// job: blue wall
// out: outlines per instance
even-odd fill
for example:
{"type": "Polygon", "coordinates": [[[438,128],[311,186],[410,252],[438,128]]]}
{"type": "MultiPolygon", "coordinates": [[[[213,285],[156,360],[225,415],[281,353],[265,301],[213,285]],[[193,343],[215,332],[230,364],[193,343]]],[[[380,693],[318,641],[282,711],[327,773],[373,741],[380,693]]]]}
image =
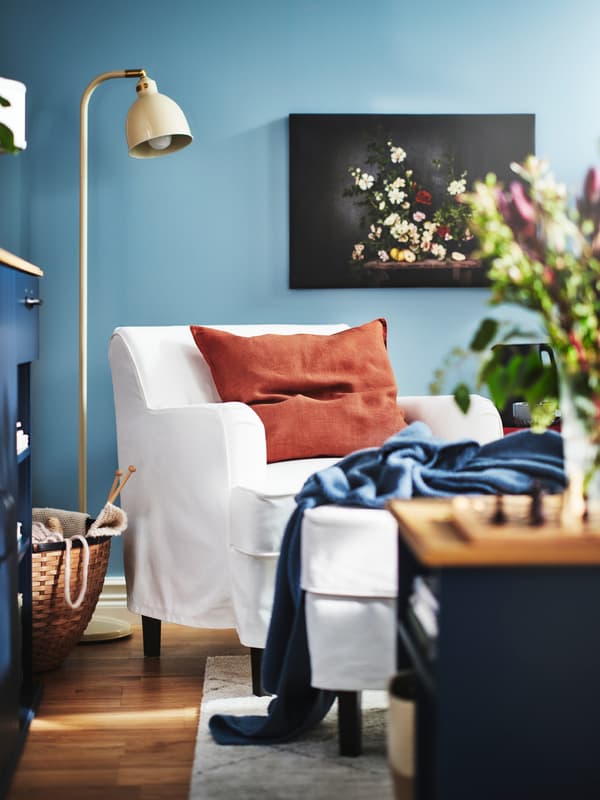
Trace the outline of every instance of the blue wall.
{"type": "MultiPolygon", "coordinates": [[[[0,74],[27,84],[28,149],[18,157],[0,159],[0,244],[44,267],[41,357],[34,370],[35,504],[77,507],[78,177],[79,100],[86,84],[101,71],[141,66],[184,108],[195,136],[194,145],[170,158],[142,161],[127,158],[123,134],[124,116],[134,98],[134,81],[111,81],[95,92],[90,108],[89,511],[99,510],[111,481],[116,459],[112,394],[106,349],[111,332],[116,325],[274,321],[346,321],[354,325],[381,315],[388,318],[390,354],[401,393],[425,393],[431,374],[451,345],[466,342],[486,303],[486,290],[399,289],[292,291],[288,289],[287,115],[291,112],[436,113],[535,112],[538,154],[549,156],[558,176],[574,189],[597,153],[600,119],[598,91],[600,6],[596,0],[520,0],[411,3],[401,0],[183,0],[135,2],[128,0],[22,0],[4,4],[0,16],[0,74]]],[[[110,574],[122,573],[121,550],[113,547],[110,574]]]]}

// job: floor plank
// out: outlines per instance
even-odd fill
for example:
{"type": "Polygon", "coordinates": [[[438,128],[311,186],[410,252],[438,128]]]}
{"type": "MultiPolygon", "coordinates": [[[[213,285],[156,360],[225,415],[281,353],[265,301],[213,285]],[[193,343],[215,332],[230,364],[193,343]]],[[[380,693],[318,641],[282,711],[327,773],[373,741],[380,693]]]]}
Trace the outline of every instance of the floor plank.
{"type": "Polygon", "coordinates": [[[126,639],[77,646],[59,669],[43,674],[44,693],[6,800],[186,800],[187,800],[206,659],[208,655],[238,654],[248,652],[239,643],[235,631],[200,630],[162,623],[162,656],[158,659],[143,659],[141,626],[134,626],[133,636],[126,639]]]}

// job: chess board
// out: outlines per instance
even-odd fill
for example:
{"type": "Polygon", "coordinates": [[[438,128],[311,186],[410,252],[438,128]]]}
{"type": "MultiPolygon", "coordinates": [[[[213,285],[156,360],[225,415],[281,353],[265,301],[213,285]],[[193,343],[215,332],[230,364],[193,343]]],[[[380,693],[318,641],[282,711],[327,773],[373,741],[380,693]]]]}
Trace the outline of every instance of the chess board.
{"type": "Polygon", "coordinates": [[[451,519],[452,525],[458,535],[465,540],[478,544],[506,542],[559,542],[571,541],[575,538],[600,537],[600,519],[595,516],[592,523],[566,527],[560,522],[564,495],[545,495],[539,499],[537,509],[531,505],[536,502],[530,495],[507,495],[499,497],[488,495],[478,496],[459,496],[453,499],[451,505],[451,519]]]}

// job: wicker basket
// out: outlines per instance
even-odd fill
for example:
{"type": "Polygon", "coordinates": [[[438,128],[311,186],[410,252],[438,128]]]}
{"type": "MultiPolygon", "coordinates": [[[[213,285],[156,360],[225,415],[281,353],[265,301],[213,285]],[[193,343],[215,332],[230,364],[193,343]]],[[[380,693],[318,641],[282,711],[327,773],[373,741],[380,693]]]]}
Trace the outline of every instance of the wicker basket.
{"type": "MultiPolygon", "coordinates": [[[[79,641],[93,614],[102,589],[109,558],[111,536],[88,539],[89,549],[89,562],[87,588],[83,602],[77,609],[73,610],[65,602],[65,542],[59,542],[34,545],[32,556],[32,659],[34,672],[48,671],[59,666],[79,641]]],[[[71,581],[71,592],[74,597],[81,588],[83,565],[81,542],[73,541],[70,553],[71,581]]]]}

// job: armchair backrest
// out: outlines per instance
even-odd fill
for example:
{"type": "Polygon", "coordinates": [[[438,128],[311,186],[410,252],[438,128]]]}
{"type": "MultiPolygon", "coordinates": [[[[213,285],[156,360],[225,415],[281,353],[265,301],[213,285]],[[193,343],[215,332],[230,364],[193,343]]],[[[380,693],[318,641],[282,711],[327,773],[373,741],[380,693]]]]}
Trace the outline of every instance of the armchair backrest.
{"type": "MultiPolygon", "coordinates": [[[[210,371],[195,343],[188,325],[174,326],[139,326],[117,327],[111,338],[109,353],[114,383],[125,381],[134,383],[129,394],[137,395],[146,407],[154,409],[177,407],[200,403],[220,402],[210,371]]],[[[268,333],[285,334],[309,333],[323,335],[335,333],[347,328],[347,324],[311,325],[277,324],[237,324],[210,326],[242,336],[254,336],[268,333]]]]}

